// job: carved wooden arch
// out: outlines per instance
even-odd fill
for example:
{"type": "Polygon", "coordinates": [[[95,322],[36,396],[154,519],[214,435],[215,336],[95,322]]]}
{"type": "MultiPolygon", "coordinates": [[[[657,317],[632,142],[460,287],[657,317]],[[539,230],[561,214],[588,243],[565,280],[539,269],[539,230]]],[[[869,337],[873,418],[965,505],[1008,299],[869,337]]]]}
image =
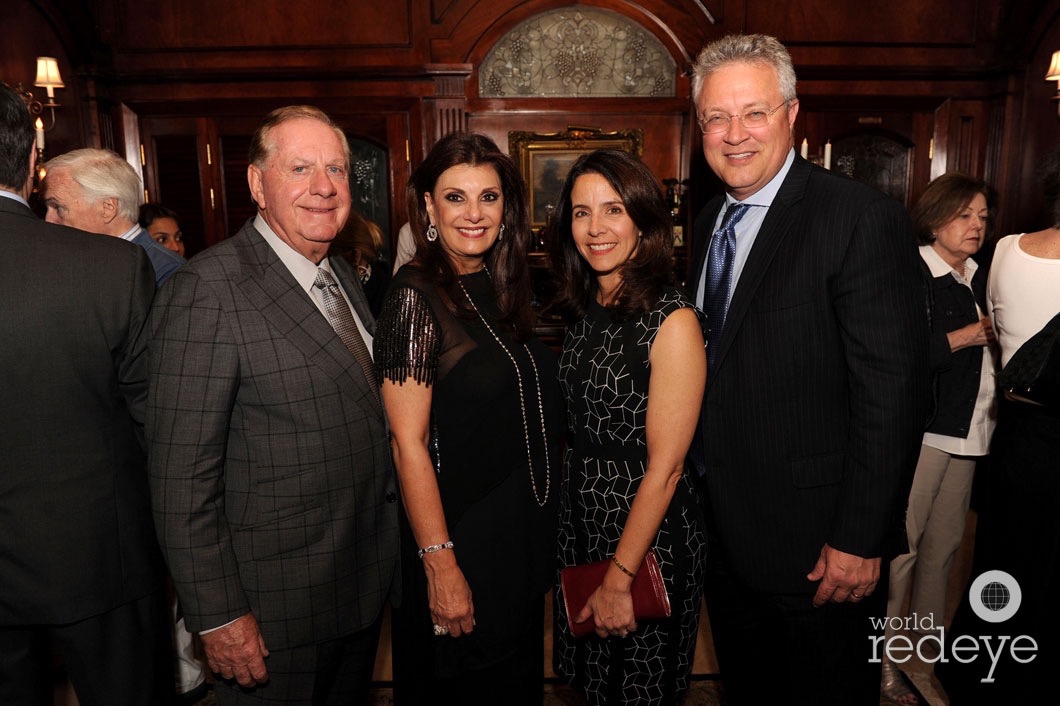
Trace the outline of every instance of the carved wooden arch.
{"type": "MultiPolygon", "coordinates": [[[[566,8],[574,9],[580,7],[609,11],[628,19],[647,32],[663,46],[676,66],[676,91],[678,96],[686,94],[688,81],[684,71],[699,48],[699,35],[689,44],[682,41],[674,27],[687,27],[689,22],[703,29],[703,37],[708,32],[712,19],[708,13],[698,16],[690,16],[683,12],[660,12],[658,7],[651,13],[639,4],[609,0],[590,0],[586,2],[514,2],[506,12],[503,8],[504,3],[497,2],[488,16],[494,18],[487,27],[473,29],[479,33],[468,46],[466,53],[455,60],[469,64],[474,67],[467,88],[468,99],[479,98],[479,71],[486,56],[503,37],[522,23],[540,14],[566,8]]],[[[451,36],[459,36],[462,32],[459,24],[453,27],[451,36]]]]}
{"type": "MultiPolygon", "coordinates": [[[[98,23],[97,18],[87,3],[64,0],[29,0],[27,4],[39,13],[61,44],[67,59],[75,69],[80,70],[84,65],[93,63],[93,50],[100,45],[95,29],[98,23]]],[[[72,71],[69,80],[64,74],[64,80],[72,81],[74,76],[72,71]]]]}
{"type": "Polygon", "coordinates": [[[627,16],[602,8],[575,5],[541,12],[516,25],[498,39],[477,66],[479,96],[493,98],[597,97],[630,98],[676,97],[678,65],[669,51],[655,35],[627,16]]]}

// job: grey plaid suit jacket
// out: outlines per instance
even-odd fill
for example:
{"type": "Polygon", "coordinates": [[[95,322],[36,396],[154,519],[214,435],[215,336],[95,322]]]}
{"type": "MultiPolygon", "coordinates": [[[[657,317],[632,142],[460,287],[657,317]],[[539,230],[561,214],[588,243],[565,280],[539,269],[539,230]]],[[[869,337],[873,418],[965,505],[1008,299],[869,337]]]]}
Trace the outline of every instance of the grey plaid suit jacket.
{"type": "MultiPolygon", "coordinates": [[[[252,611],[270,648],[284,648],[324,641],[367,627],[377,619],[394,578],[398,539],[395,486],[384,414],[360,368],[333,329],[250,221],[235,236],[201,253],[162,287],[151,313],[150,391],[146,422],[155,524],[191,631],[220,626],[252,611]]],[[[346,262],[334,257],[333,270],[370,333],[375,323],[356,278],[346,262]]]]}
{"type": "MultiPolygon", "coordinates": [[[[720,541],[719,547],[738,579],[762,593],[813,594],[817,585],[806,579],[824,543],[862,557],[894,556],[904,545],[904,510],[928,411],[930,387],[925,289],[910,221],[901,204],[868,187],[814,166],[797,155],[763,222],[733,294],[704,397],[700,430],[706,461],[705,510],[720,541]]],[[[724,200],[720,195],[706,206],[697,219],[692,273],[701,276],[713,227],[724,200]]]]}

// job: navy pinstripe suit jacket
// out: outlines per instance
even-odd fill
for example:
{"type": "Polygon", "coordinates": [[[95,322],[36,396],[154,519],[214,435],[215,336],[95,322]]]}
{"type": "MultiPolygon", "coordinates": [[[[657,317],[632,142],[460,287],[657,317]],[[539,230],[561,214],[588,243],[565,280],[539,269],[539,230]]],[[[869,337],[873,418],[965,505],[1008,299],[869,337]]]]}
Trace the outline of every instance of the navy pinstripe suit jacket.
{"type": "MultiPolygon", "coordinates": [[[[250,221],[234,236],[196,256],[161,288],[152,310],[147,431],[155,523],[191,631],[220,626],[252,610],[268,646],[282,648],[325,641],[369,626],[379,615],[395,574],[398,537],[394,481],[384,414],[358,364],[327,321],[250,221]]],[[[353,271],[339,258],[331,259],[334,272],[370,333],[375,324],[353,271]]]]}
{"type": "MultiPolygon", "coordinates": [[[[765,593],[812,593],[817,586],[806,579],[824,543],[862,557],[893,555],[904,546],[904,509],[926,418],[929,390],[926,302],[916,246],[908,216],[901,204],[866,186],[814,166],[797,156],[763,223],[733,294],[713,369],[709,371],[701,421],[706,463],[705,508],[727,563],[742,582],[765,593]]],[[[724,202],[721,196],[710,202],[697,219],[692,273],[701,273],[715,219],[724,202]]]]}

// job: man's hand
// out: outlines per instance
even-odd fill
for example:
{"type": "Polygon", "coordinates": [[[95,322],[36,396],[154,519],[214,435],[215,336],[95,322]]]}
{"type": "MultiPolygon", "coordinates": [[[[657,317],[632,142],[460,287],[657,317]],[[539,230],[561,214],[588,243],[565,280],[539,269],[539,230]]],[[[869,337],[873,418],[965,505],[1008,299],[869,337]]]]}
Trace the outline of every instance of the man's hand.
{"type": "Polygon", "coordinates": [[[807,576],[808,581],[821,581],[813,599],[813,605],[818,608],[829,601],[839,603],[848,601],[856,602],[873,593],[880,575],[880,557],[865,558],[837,550],[826,543],[823,547],[813,569],[807,576]]]}
{"type": "Polygon", "coordinates": [[[208,663],[211,670],[225,679],[235,679],[241,686],[250,687],[267,682],[268,676],[264,660],[269,654],[255,618],[250,612],[228,625],[200,635],[208,663]]]}

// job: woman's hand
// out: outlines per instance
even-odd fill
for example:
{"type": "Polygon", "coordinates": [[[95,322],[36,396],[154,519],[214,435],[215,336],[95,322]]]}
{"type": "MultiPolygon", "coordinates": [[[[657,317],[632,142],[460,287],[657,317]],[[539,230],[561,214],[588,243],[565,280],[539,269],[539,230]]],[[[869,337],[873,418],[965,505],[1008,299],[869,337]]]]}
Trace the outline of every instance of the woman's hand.
{"type": "Polygon", "coordinates": [[[632,577],[619,568],[619,562],[626,567],[638,567],[654,541],[683,472],[684,460],[697,425],[707,373],[707,362],[700,324],[694,309],[685,308],[672,312],[661,325],[650,353],[651,368],[646,419],[647,466],[614,552],[616,564],[608,567],[603,583],[589,598],[585,607],[574,620],[580,622],[593,618],[597,634],[601,637],[615,636],[624,637],[637,629],[631,593],[632,577]]]}
{"type": "Polygon", "coordinates": [[[428,598],[430,611],[434,625],[448,629],[448,634],[454,638],[474,631],[474,609],[471,590],[456,560],[452,549],[434,554],[425,554],[423,560],[428,582],[428,598]]]}
{"type": "Polygon", "coordinates": [[[590,596],[580,614],[575,618],[575,622],[582,622],[593,617],[596,634],[602,638],[611,637],[625,637],[637,629],[630,589],[631,581],[624,581],[625,588],[610,584],[606,576],[603,584],[590,596]]]}
{"type": "Polygon", "coordinates": [[[951,351],[955,352],[964,348],[992,345],[995,341],[995,335],[989,317],[984,316],[978,321],[951,332],[947,334],[951,351]]]}

